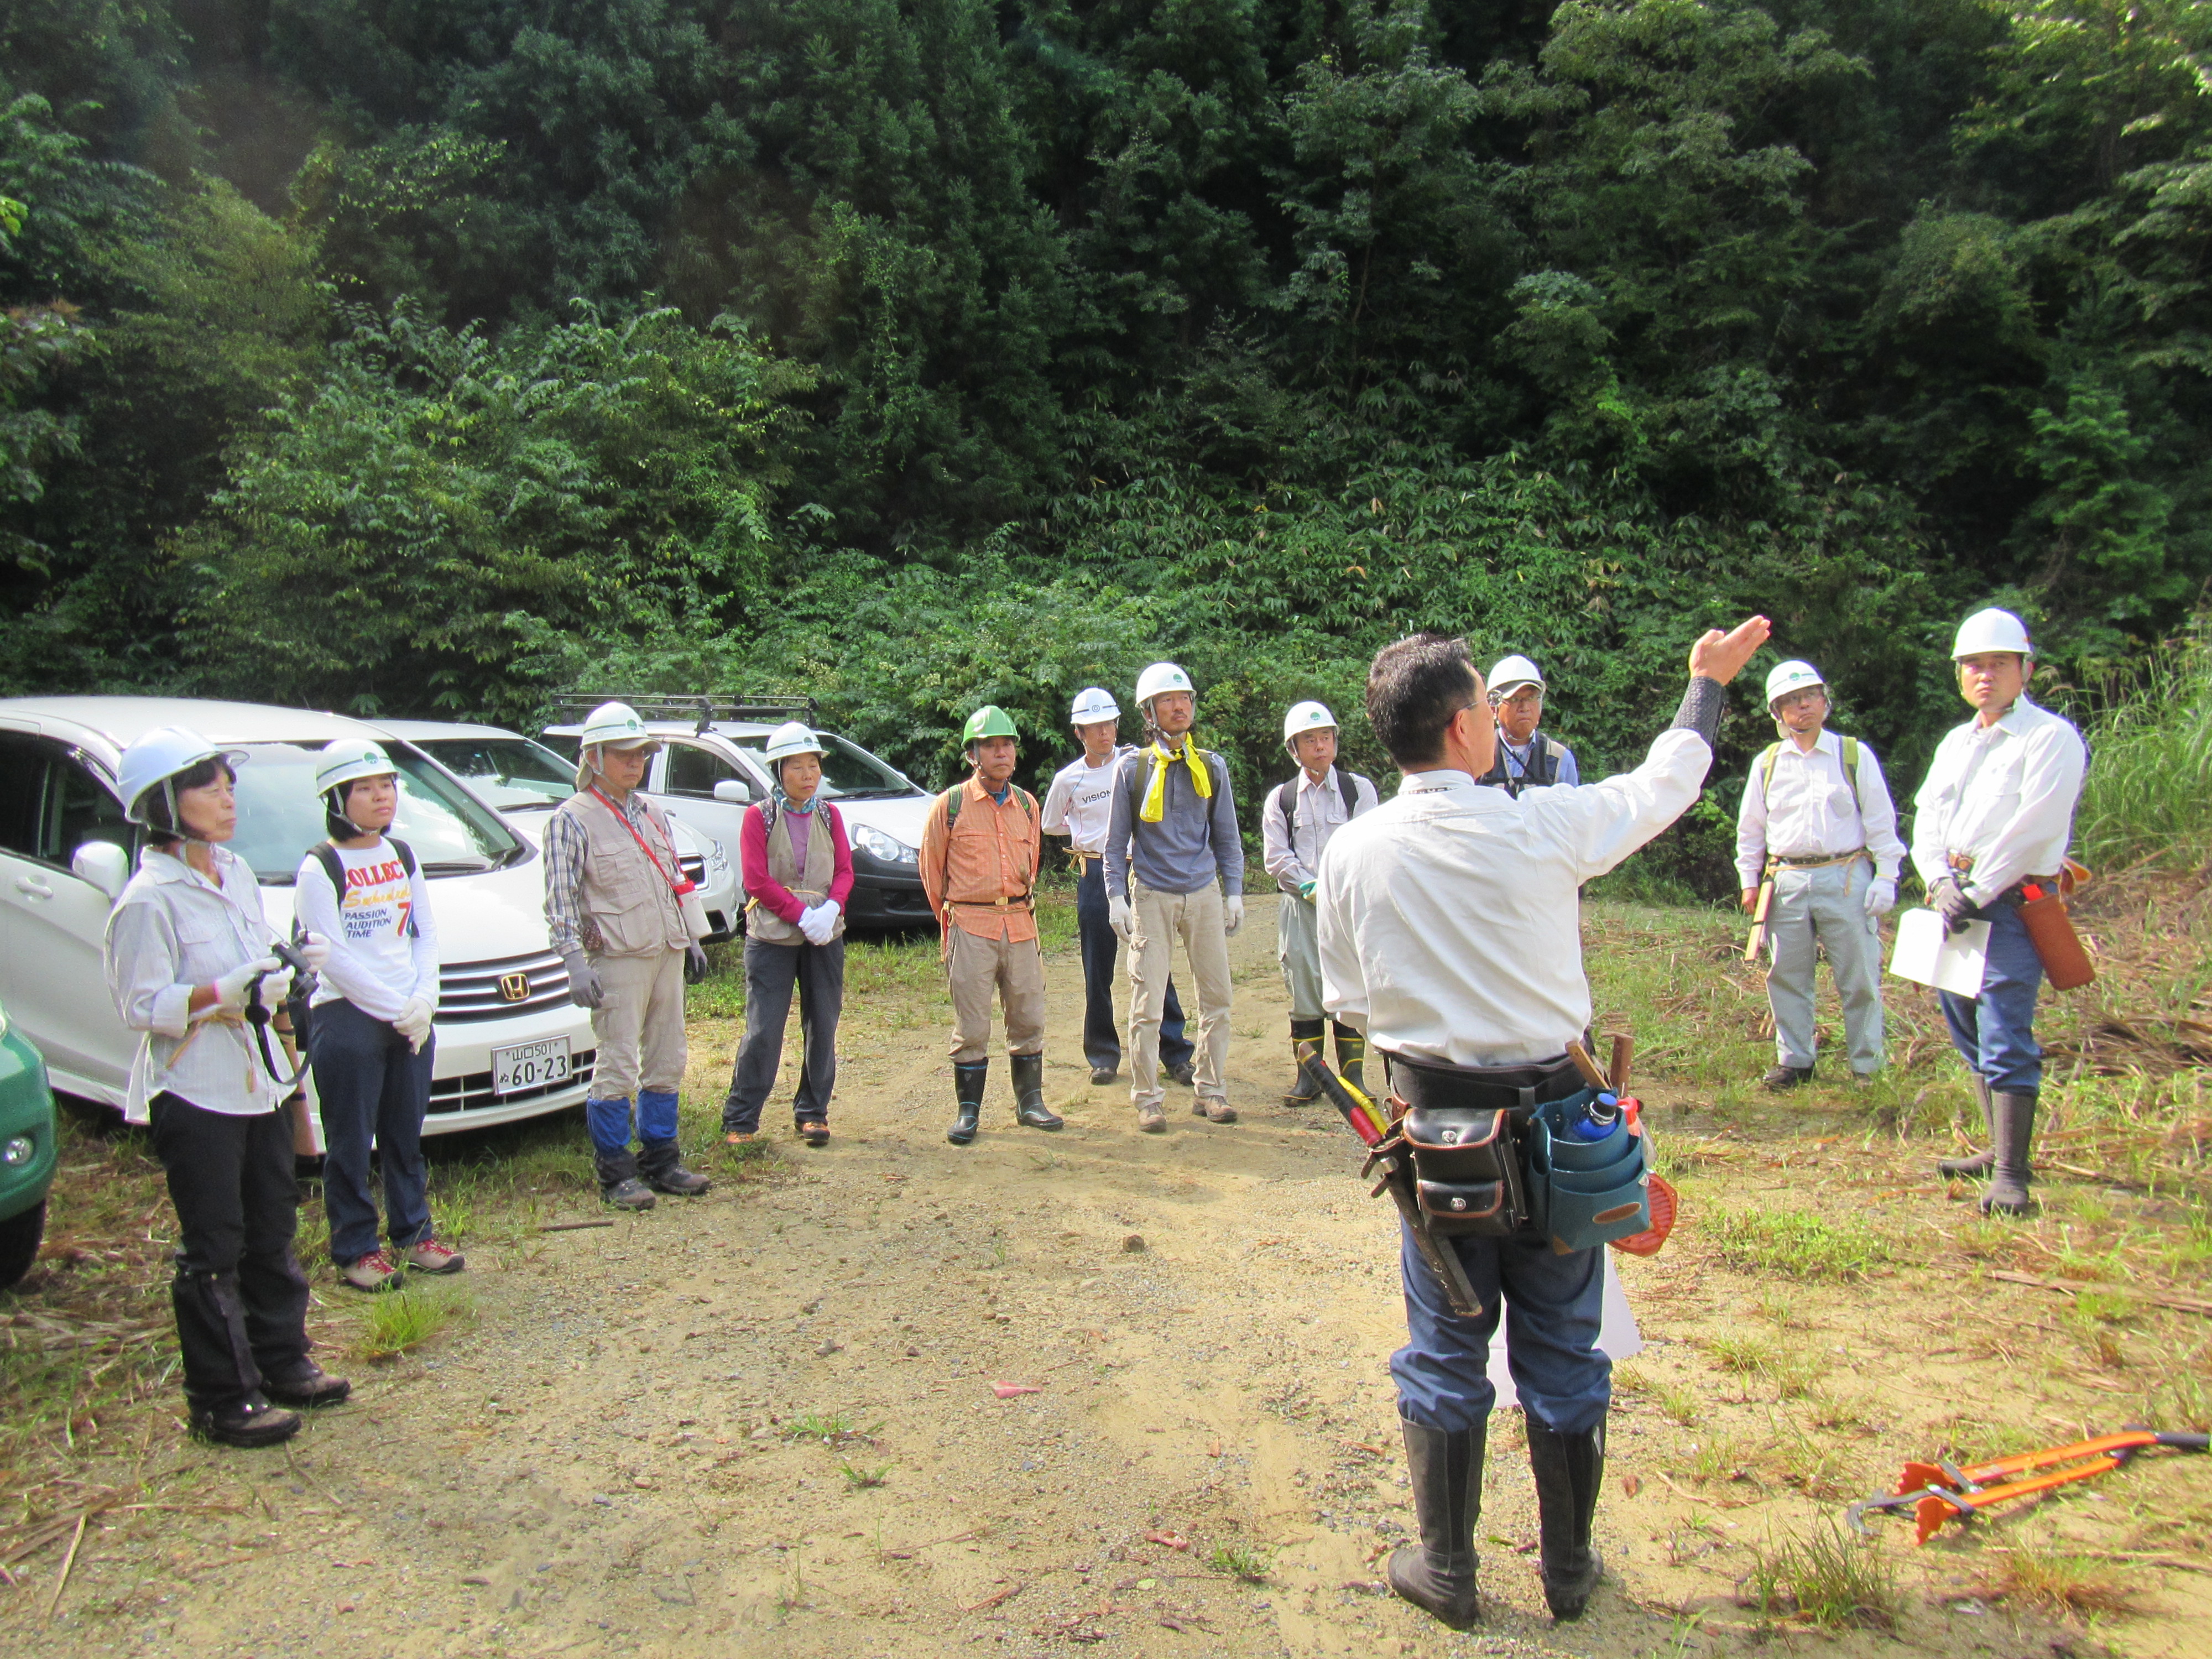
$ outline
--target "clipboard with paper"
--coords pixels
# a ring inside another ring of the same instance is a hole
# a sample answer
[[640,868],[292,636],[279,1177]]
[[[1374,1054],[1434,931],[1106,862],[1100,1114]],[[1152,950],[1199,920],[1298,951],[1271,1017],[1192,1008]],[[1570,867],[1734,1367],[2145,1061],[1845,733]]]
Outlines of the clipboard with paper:
[[1889,970],[1893,975],[1965,997],[1980,995],[1990,928],[1989,922],[1974,921],[1956,934],[1947,933],[1941,914],[1925,908],[1905,910],[1899,916]]

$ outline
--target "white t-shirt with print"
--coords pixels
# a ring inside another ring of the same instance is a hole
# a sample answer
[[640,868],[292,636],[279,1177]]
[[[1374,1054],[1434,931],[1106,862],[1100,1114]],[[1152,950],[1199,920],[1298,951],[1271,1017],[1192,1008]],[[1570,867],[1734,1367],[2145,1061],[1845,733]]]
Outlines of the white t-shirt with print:
[[320,859],[312,854],[303,860],[297,876],[295,909],[302,926],[333,946],[312,1005],[344,999],[374,1019],[395,1020],[410,998],[421,996],[436,1008],[439,993],[439,959],[435,927],[420,868],[410,878],[396,848],[382,838],[366,849],[336,848],[346,878],[343,896],[335,892]]

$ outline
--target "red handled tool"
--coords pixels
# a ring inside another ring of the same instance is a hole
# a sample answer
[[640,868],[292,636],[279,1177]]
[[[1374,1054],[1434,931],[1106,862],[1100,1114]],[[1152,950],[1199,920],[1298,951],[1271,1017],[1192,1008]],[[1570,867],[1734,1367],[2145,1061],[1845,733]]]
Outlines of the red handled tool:
[[2154,1446],[2202,1453],[2212,1449],[2212,1436],[2134,1428],[2090,1440],[2031,1452],[1962,1468],[1946,1462],[1906,1463],[1893,1495],[1862,1499],[1848,1507],[1847,1518],[1859,1531],[1869,1532],[1864,1518],[1869,1512],[1911,1509],[1917,1519],[1916,1543],[1923,1544],[1950,1519],[1971,1520],[1983,1508],[2101,1474],[2122,1466],[2139,1451]]

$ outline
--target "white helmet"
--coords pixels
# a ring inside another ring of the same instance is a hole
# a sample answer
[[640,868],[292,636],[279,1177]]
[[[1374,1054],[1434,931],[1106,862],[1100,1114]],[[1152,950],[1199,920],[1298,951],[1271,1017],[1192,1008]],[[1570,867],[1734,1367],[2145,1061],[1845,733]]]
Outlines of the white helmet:
[[635,710],[623,702],[610,702],[593,709],[583,723],[578,741],[584,750],[600,744],[624,750],[658,744]]
[[1148,666],[1139,676],[1137,683],[1135,700],[1140,709],[1145,708],[1153,697],[1164,692],[1180,690],[1194,694],[1194,688],[1189,677],[1180,666],[1171,662],[1159,662]]
[[340,738],[325,745],[318,761],[314,784],[318,794],[326,794],[356,781],[376,776],[396,775],[397,769],[378,744],[368,738]]
[[1071,711],[1071,723],[1074,725],[1093,724],[1120,719],[1121,711],[1114,697],[1102,687],[1089,687],[1079,692],[1073,700]]
[[1765,684],[1765,698],[1770,708],[1783,696],[1808,687],[1825,687],[1826,682],[1814,665],[1802,660],[1792,659],[1779,664],[1770,672]]
[[1502,658],[1493,665],[1487,678],[1488,690],[1493,699],[1501,699],[1520,687],[1532,684],[1541,690],[1546,682],[1532,659],[1516,653]]
[[1984,653],[2014,653],[2032,658],[2033,649],[2025,624],[2015,614],[1999,608],[1988,608],[1976,613],[1964,621],[1956,634],[1952,654],[1954,660]]
[[170,828],[181,830],[183,825],[177,813],[172,780],[209,759],[221,758],[235,772],[247,759],[244,752],[222,750],[196,732],[180,726],[165,726],[149,731],[130,744],[121,754],[118,769],[118,784],[128,819],[150,826],[152,821],[144,812],[145,799],[156,787],[163,787]]
[[781,725],[770,733],[763,757],[772,768],[786,758],[805,754],[824,757],[827,751],[811,730],[802,722],[792,721]]
[[1305,701],[1294,705],[1286,712],[1283,729],[1283,739],[1287,749],[1299,734],[1309,732],[1336,729],[1337,722],[1330,709],[1317,701]]

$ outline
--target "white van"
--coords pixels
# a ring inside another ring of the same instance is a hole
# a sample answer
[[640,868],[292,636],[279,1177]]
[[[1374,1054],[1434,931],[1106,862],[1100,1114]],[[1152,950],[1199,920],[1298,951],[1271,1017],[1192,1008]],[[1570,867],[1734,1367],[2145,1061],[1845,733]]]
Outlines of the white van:
[[120,1108],[137,1042],[117,1018],[103,978],[102,941],[108,913],[143,835],[125,819],[113,781],[121,750],[148,729],[179,725],[247,757],[238,777],[239,830],[228,847],[256,871],[272,933],[289,936],[295,874],[306,849],[326,836],[313,769],[320,747],[337,736],[380,738],[399,769],[400,808],[393,832],[410,844],[432,882],[443,963],[428,1134],[483,1127],[562,1109],[582,1101],[596,1056],[587,1014],[569,1002],[565,970],[550,948],[538,851],[447,772],[404,742],[383,740],[373,727],[335,715],[235,702],[147,697],[0,698],[0,1000],[46,1056],[55,1088]]

